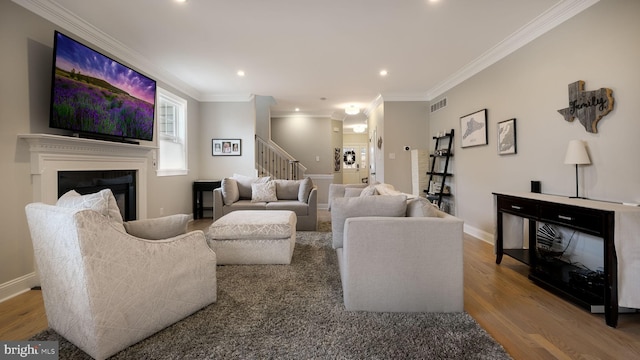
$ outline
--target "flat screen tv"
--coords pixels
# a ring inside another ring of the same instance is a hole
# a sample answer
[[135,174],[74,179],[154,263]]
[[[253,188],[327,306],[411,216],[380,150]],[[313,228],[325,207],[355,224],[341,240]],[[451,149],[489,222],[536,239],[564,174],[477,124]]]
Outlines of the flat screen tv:
[[69,130],[80,136],[94,137],[110,140],[136,142],[129,139],[151,141],[153,137],[156,85],[154,80],[56,31],[54,41],[54,52],[51,97],[50,128]]

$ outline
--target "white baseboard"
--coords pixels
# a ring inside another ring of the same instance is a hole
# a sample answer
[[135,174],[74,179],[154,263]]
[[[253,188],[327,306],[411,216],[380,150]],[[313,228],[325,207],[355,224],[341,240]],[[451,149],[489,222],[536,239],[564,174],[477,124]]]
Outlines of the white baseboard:
[[32,272],[21,277],[2,284],[0,284],[0,302],[2,302],[28,291],[32,288],[39,285],[39,282],[35,272]]
[[494,243],[494,234],[488,233],[484,231],[466,224],[464,226],[464,232],[481,240],[493,245]]

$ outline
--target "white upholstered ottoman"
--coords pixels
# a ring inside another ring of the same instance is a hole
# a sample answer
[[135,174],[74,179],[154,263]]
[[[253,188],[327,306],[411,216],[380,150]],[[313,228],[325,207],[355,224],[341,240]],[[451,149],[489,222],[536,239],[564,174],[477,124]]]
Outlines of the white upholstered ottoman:
[[238,210],[225,215],[216,221],[210,226],[206,235],[207,241],[216,254],[217,264],[290,264],[294,250],[297,218],[293,211],[283,210]]

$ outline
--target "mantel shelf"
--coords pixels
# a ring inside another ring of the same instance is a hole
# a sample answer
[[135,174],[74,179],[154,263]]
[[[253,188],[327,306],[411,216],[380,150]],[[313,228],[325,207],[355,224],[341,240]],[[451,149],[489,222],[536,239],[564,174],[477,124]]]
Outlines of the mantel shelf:
[[25,140],[29,145],[31,153],[66,153],[92,155],[103,154],[107,154],[111,156],[122,156],[145,157],[151,151],[158,148],[154,146],[133,144],[90,139],[59,135],[47,134],[18,134],[18,138]]

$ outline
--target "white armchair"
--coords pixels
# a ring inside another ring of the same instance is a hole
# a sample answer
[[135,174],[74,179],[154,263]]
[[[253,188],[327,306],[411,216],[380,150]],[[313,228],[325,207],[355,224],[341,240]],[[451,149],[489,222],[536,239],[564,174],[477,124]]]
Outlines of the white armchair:
[[[77,209],[34,203],[26,206],[27,219],[32,238],[49,326],[95,359],[104,359],[216,301],[216,255],[208,246],[202,231],[196,231],[162,240],[149,240],[135,237],[125,232],[121,224],[115,223],[106,216],[91,209]],[[166,231],[143,220],[130,225],[141,231],[155,232],[156,237]],[[176,216],[166,219],[184,229],[184,223]]]

